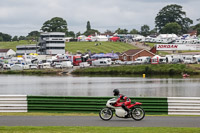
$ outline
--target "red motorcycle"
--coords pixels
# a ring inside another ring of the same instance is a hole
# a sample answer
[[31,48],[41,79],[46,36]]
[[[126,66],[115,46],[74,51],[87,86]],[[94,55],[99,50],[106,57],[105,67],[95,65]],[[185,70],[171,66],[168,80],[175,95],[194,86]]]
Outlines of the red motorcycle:
[[131,105],[127,106],[130,111],[128,112],[130,112],[128,116],[128,117],[127,116],[127,111],[126,111],[121,107],[121,103],[116,103],[117,99],[115,98],[111,98],[113,99],[108,100],[106,104],[107,107],[104,108],[100,110],[99,115],[101,119],[106,121],[110,120],[113,116],[113,112],[115,112],[115,115],[120,118],[126,118],[132,118],[137,121],[138,121],[142,120],[145,116],[145,112],[144,109],[139,106],[143,103],[136,102],[133,104],[129,104]]

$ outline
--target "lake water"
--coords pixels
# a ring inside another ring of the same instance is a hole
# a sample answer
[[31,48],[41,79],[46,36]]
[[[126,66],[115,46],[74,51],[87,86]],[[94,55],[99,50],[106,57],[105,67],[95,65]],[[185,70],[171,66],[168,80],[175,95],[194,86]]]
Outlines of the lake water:
[[32,95],[37,96],[41,95],[48,96],[113,96],[112,90],[117,88],[124,94],[128,96],[135,97],[195,97],[200,97],[200,78],[185,78],[187,79],[179,78],[153,78],[131,77],[91,77],[85,76],[81,77],[69,76],[34,76],[12,75],[0,75],[0,95]]

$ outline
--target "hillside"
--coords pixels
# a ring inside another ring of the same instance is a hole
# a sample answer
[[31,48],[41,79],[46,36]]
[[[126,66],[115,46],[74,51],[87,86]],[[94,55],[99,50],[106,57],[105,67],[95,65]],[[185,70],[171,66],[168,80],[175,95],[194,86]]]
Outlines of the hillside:
[[[89,50],[93,53],[111,53],[112,51],[116,53],[117,52],[123,52],[130,49],[135,49],[137,48],[129,44],[118,42],[85,42],[66,42],[66,44],[65,49],[70,53],[72,52],[74,55],[77,51],[78,52],[84,53],[89,51]],[[0,42],[0,49],[12,49],[16,51],[16,46],[18,45],[22,45],[35,44],[38,42],[27,41],[23,40],[23,41],[3,42]],[[97,44],[99,45],[94,45]]]
[[[131,45],[126,43],[116,42],[68,42],[70,43],[66,43],[66,48],[65,46],[66,51],[68,51],[74,53],[79,52],[84,53],[89,51],[89,50],[93,53],[111,53],[112,51],[116,53],[117,52],[123,52],[130,49],[135,49],[137,48]],[[94,45],[97,44],[99,45]]]

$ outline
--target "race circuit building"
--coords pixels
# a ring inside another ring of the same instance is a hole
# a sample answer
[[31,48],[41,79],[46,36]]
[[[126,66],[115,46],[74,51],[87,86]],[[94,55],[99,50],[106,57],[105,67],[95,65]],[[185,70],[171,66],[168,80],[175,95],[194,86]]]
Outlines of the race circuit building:
[[65,41],[64,39],[65,33],[59,32],[45,32],[40,34],[39,43],[34,45],[29,45],[17,46],[17,52],[16,50],[17,55],[24,55],[26,52],[26,54],[35,53],[42,55],[52,55],[61,54],[65,54]]

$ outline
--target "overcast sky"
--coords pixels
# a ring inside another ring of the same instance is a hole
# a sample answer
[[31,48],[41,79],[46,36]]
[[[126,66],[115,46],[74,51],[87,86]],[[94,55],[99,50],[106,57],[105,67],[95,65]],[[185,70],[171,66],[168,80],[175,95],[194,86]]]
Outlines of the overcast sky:
[[21,35],[26,36],[30,32],[35,30],[39,31],[45,21],[49,20],[54,17],[61,17],[67,21],[69,31],[73,31],[76,33],[80,31],[82,34],[86,29],[86,24],[89,20],[91,24],[91,28],[99,30],[100,32],[104,32],[108,29],[114,31],[118,28],[125,28],[129,30],[129,31],[134,28],[139,30],[142,25],[146,24],[150,26],[150,29],[154,28],[155,24],[154,22],[157,14],[164,6],[171,4],[178,4],[182,6],[187,16],[194,21],[194,24],[197,24],[196,18],[200,18],[200,7],[200,0],[0,0],[0,32],[9,34],[13,36],[15,35],[19,36]]

